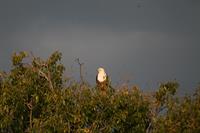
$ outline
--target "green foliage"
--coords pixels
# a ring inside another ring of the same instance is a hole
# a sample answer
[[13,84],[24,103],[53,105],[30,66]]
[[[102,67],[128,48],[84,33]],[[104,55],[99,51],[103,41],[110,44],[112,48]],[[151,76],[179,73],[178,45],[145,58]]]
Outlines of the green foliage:
[[[174,97],[175,92],[178,86],[178,84],[173,82],[170,82],[165,85],[161,85],[161,87],[159,90],[156,94],[156,101],[162,104],[157,105],[156,108],[158,110],[157,115],[155,119],[153,132],[160,133],[166,132],[173,133],[188,133],[193,132],[195,133],[200,132],[200,127],[199,129],[200,121],[200,89],[199,87],[193,97],[189,96],[186,96],[182,98],[178,98]],[[159,112],[160,111],[162,111],[162,109],[165,109],[165,113],[163,114]],[[161,96],[162,98],[159,97]],[[160,113],[161,115],[158,114]]]
[[112,91],[102,94],[98,87],[92,87],[88,85],[78,83],[70,79],[64,80],[63,76],[65,68],[60,62],[62,54],[57,51],[46,60],[36,57],[25,52],[15,53],[12,58],[13,64],[12,69],[7,73],[0,72],[0,132],[39,132],[43,133],[48,132],[87,133],[100,132],[104,133],[143,132],[200,132],[200,89],[197,90],[193,97],[176,98],[175,94],[178,87],[178,82],[171,82],[163,83],[155,94],[147,94],[141,91],[136,87],[130,88],[126,87],[116,88],[110,88]]

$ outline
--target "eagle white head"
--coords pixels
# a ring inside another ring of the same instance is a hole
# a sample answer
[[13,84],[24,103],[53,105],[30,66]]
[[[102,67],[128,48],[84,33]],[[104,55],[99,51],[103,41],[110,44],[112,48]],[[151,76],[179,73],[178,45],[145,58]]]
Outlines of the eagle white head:
[[97,80],[100,82],[104,82],[105,81],[107,76],[104,69],[100,67],[100,68],[97,69],[98,74],[97,75]]

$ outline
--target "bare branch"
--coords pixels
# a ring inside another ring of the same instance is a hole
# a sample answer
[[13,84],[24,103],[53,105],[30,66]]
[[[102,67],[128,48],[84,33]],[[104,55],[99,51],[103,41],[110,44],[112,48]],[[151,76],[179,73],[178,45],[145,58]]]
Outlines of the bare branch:
[[81,82],[82,84],[86,83],[84,82],[83,73],[83,67],[84,63],[81,63],[79,58],[78,57],[75,61],[78,63],[79,67],[80,76]]

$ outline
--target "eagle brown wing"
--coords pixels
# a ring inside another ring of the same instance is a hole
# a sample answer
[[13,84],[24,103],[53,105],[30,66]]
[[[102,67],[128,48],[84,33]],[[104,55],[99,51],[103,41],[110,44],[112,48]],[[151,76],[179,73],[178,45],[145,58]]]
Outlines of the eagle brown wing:
[[99,81],[97,76],[99,75],[96,75],[96,80],[97,88],[102,91],[107,91],[108,87],[109,82],[108,84],[109,81],[108,78],[108,76],[107,76],[105,81],[101,82]]

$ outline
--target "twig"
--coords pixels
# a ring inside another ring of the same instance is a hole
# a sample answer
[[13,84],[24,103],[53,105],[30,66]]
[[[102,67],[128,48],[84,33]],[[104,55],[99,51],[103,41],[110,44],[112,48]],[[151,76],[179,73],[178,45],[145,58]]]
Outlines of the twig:
[[84,63],[81,63],[79,58],[78,57],[75,61],[78,63],[79,67],[80,76],[81,82],[82,84],[86,83],[84,82],[83,73],[83,67]]

